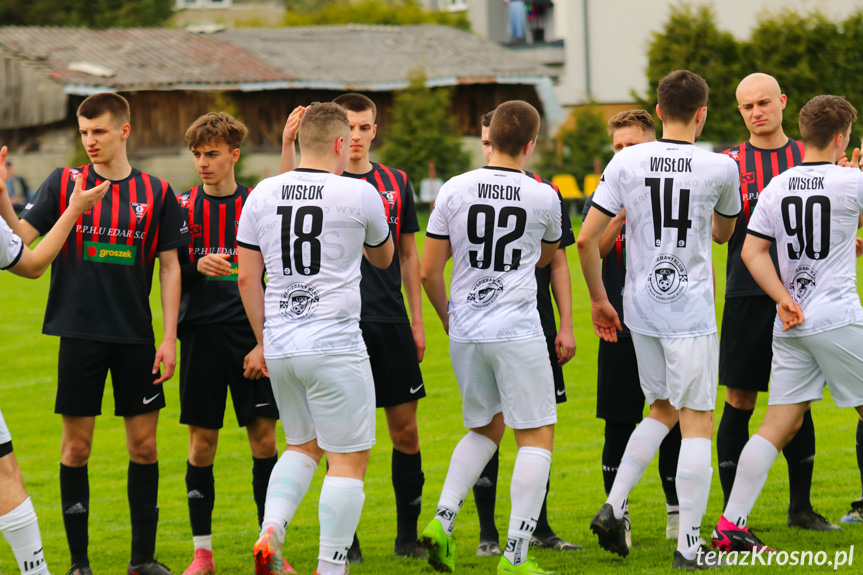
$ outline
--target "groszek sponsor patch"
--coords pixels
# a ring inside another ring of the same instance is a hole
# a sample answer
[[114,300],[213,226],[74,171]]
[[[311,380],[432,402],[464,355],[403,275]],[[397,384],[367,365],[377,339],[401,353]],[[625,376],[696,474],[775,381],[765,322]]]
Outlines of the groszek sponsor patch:
[[125,265],[133,265],[135,261],[137,248],[136,246],[85,241],[83,245],[83,259],[87,261]]
[[231,266],[231,270],[230,274],[223,276],[215,277],[211,277],[207,276],[205,279],[209,281],[237,281],[238,277],[238,263],[232,261]]

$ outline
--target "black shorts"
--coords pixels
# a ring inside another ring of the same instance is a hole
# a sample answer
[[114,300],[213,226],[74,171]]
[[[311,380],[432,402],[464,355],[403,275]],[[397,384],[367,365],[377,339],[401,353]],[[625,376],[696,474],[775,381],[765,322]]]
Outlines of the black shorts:
[[58,372],[58,384],[55,405],[55,413],[63,415],[85,417],[100,415],[106,379],[109,370],[113,387],[116,416],[133,416],[160,410],[166,405],[162,383],[154,386],[153,382],[161,375],[151,373],[156,352],[153,344],[125,344],[61,337],[59,349]]
[[546,333],[545,335],[554,382],[556,404],[566,403],[567,399],[562,367],[558,364],[558,360],[555,345],[556,333]]
[[228,390],[230,390],[235,413],[240,427],[252,424],[260,417],[277,419],[279,415],[269,379],[251,380],[245,378],[243,365],[245,356],[257,345],[254,333],[249,325],[211,325],[183,328],[180,333],[181,345],[180,379],[181,423],[209,429],[222,429]]
[[426,394],[417,356],[417,352],[410,325],[406,323],[361,322],[360,325],[369,356],[376,394],[376,407],[388,407],[404,404],[423,398]]
[[775,302],[767,295],[727,298],[723,313],[719,355],[719,384],[737,389],[760,392],[767,392],[771,369],[773,329],[777,311]]
[[596,417],[608,421],[636,424],[642,420],[645,398],[641,388],[635,351],[631,337],[619,338],[616,343],[599,340],[597,394],[597,404]]

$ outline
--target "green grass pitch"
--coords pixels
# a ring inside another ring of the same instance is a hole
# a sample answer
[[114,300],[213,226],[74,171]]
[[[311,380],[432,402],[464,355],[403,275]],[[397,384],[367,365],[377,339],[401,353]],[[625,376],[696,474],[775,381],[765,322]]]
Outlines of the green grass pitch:
[[[600,464],[604,424],[595,418],[596,340],[590,324],[589,301],[574,247],[567,251],[572,273],[576,356],[565,368],[569,401],[559,409],[549,500],[549,521],[560,536],[586,546],[583,551],[567,554],[544,550],[534,553],[542,567],[562,573],[669,573],[675,542],[666,541],[664,500],[654,461],[631,498],[634,549],[626,560],[601,551],[589,529],[589,521],[605,499]],[[62,522],[59,493],[60,417],[53,414],[58,338],[40,335],[49,282],[47,275],[34,283],[0,273],[0,406],[13,435],[15,450],[38,514],[48,562],[54,575],[66,573],[69,558]],[[113,416],[112,394],[107,392],[97,424],[92,457],[89,464],[91,487],[90,546],[92,565],[97,575],[124,574],[131,544],[126,487],[127,460],[122,421]],[[420,402],[419,425],[426,480],[420,529],[432,518],[453,447],[465,432],[461,423],[460,398],[449,361],[447,340],[430,305],[425,301],[425,324],[428,350],[422,367],[429,397]],[[251,458],[244,432],[239,429],[229,406],[215,465],[217,495],[214,516],[214,558],[221,574],[251,574],[251,548],[258,535],[251,486]],[[162,411],[158,434],[160,469],[160,517],[157,557],[180,575],[193,556],[184,482],[188,430],[179,424],[178,375],[165,385],[168,407]],[[818,442],[812,497],[815,508],[835,523],[848,510],[850,501],[860,496],[860,483],[854,454],[855,412],[838,409],[829,398],[812,408]],[[394,558],[395,510],[389,470],[391,446],[382,412],[377,418],[377,446],[373,449],[365,484],[366,500],[359,531],[366,562],[350,570],[353,574],[432,573],[426,563]],[[750,520],[767,544],[785,550],[825,550],[831,560],[835,552],[860,543],[863,526],[846,526],[843,532],[818,534],[785,527],[788,493],[786,463],[780,456]],[[316,565],[318,540],[317,501],[324,470],[323,464],[287,535],[286,556],[300,573],[312,573]],[[458,518],[455,534],[458,573],[494,573],[497,559],[474,557],[479,531],[474,504],[470,496]],[[505,539],[509,509],[509,482],[516,451],[511,432],[503,441],[496,524]],[[708,537],[721,511],[722,495],[716,472],[702,532]],[[713,246],[717,273],[717,314],[721,318],[726,248]],[[7,544],[0,542],[0,573],[18,573]],[[157,340],[162,335],[157,279],[152,294]],[[750,428],[753,433],[763,418],[767,398],[762,394]],[[863,560],[863,549],[857,549],[854,564],[839,571],[857,572]],[[796,572],[799,568],[773,566],[771,572]],[[802,570],[826,572],[834,570],[826,565]],[[84,303],[98,308],[99,300]],[[423,234],[416,234],[421,250]],[[279,428],[280,450],[284,439]]]

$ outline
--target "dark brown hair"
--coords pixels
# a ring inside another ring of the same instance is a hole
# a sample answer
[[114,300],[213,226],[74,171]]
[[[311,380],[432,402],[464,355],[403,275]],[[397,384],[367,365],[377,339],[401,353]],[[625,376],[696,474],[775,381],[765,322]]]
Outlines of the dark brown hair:
[[108,92],[103,92],[92,95],[86,98],[77,109],[77,116],[92,120],[106,113],[110,113],[113,119],[119,126],[130,122],[130,109],[128,101],[123,97],[117,94]]
[[807,102],[800,111],[799,118],[799,126],[802,139],[805,145],[820,149],[828,148],[833,138],[838,134],[844,134],[851,124],[856,121],[857,113],[854,107],[843,97],[830,95],[819,95]]
[[698,75],[687,70],[678,70],[672,72],[661,80],[657,89],[658,103],[663,120],[667,122],[678,122],[687,124],[691,122],[697,111],[706,105],[708,100],[709,88],[705,80]]
[[365,95],[358,93],[348,93],[339,96],[332,101],[349,111],[356,112],[362,112],[367,110],[371,110],[374,119],[376,119],[376,107],[373,101]]
[[517,157],[525,146],[530,142],[535,139],[539,131],[540,123],[540,116],[537,110],[530,104],[524,101],[514,100],[503,103],[495,109],[490,123],[489,140],[494,150],[512,157]]

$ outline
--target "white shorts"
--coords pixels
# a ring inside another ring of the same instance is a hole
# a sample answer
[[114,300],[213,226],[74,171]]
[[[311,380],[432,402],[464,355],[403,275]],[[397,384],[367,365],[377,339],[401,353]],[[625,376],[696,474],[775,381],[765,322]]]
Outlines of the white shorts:
[[837,407],[855,407],[863,405],[863,325],[848,325],[820,333],[801,337],[773,337],[772,381],[770,385],[768,405],[786,405],[822,400],[825,383],[829,388]]
[[641,387],[648,405],[657,400],[668,400],[678,410],[685,408],[697,411],[713,411],[715,407],[718,383],[718,335],[714,333],[702,336],[683,338],[663,338],[630,332],[635,349]]
[[288,445],[301,445],[316,439],[320,449],[335,453],[352,453],[370,449],[375,444],[375,391],[368,357],[365,350],[353,353],[308,355],[266,360],[274,395]]
[[502,411],[505,424],[514,429],[532,429],[556,423],[557,419],[554,383],[545,338],[541,336],[526,340],[480,343],[465,343],[450,341],[451,360],[463,399],[463,419],[465,427],[471,429],[488,425],[496,414]]
[[10,442],[12,439],[11,434],[3,418],[2,411],[0,411],[0,445]]

